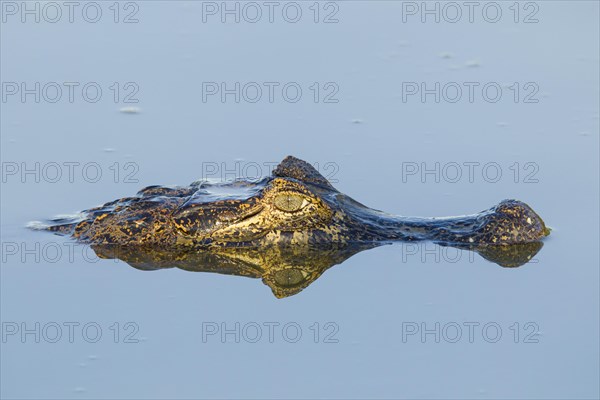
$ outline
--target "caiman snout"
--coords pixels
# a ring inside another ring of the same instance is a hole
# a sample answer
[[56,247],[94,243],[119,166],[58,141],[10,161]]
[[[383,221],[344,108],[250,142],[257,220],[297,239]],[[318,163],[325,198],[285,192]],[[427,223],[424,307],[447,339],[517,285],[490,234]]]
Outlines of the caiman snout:
[[504,200],[488,211],[481,214],[483,224],[477,231],[474,239],[478,242],[492,244],[513,244],[537,241],[550,234],[550,229],[546,227],[542,219],[530,206],[523,202],[516,200]]

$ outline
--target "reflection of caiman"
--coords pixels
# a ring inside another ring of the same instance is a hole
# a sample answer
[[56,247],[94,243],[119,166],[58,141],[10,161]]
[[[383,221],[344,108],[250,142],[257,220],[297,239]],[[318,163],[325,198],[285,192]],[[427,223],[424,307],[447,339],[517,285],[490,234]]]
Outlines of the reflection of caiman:
[[272,176],[257,182],[239,180],[228,183],[215,184],[200,182],[187,187],[172,188],[153,186],[143,189],[134,197],[123,198],[82,212],[79,219],[56,219],[45,229],[71,235],[80,241],[92,244],[139,245],[167,248],[263,247],[270,245],[320,245],[326,243],[345,244],[349,243],[430,240],[447,244],[478,245],[506,245],[538,241],[549,233],[541,218],[526,204],[515,200],[505,200],[493,208],[468,216],[437,218],[421,218],[393,216],[367,207],[339,192],[309,164],[293,157],[286,157],[273,172]]
[[[98,257],[119,259],[140,270],[155,270],[175,267],[192,272],[208,272],[262,279],[265,284],[269,286],[276,297],[281,298],[297,294],[317,279],[329,268],[344,261],[358,252],[380,246],[383,242],[365,242],[348,244],[328,244],[317,246],[300,246],[232,247],[214,248],[209,251],[191,251],[183,249],[168,249],[139,246],[91,245]],[[541,241],[498,246],[458,246],[465,249],[478,252],[482,257],[506,267],[517,267],[529,261],[542,247]],[[420,244],[412,243],[408,251],[417,251]]]

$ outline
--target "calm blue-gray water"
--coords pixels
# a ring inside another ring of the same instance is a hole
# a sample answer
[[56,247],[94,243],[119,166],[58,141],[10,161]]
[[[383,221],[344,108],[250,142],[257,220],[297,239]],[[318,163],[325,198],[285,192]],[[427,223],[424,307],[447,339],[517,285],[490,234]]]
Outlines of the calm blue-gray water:
[[[2,160],[1,371],[1,398],[540,398],[599,398],[599,4],[594,1],[481,2],[470,3],[373,1],[297,2],[135,2],[1,2],[1,156]],[[195,180],[267,175],[288,153],[311,163],[342,192],[371,207],[399,215],[442,216],[476,213],[510,197],[529,203],[553,230],[529,264],[506,269],[470,252],[430,245],[397,244],[366,250],[331,268],[300,293],[279,300],[261,280],[171,268],[143,272],[115,259],[99,259],[90,249],[59,236],[25,229],[28,222],[68,214],[131,194],[148,185],[187,185]]]

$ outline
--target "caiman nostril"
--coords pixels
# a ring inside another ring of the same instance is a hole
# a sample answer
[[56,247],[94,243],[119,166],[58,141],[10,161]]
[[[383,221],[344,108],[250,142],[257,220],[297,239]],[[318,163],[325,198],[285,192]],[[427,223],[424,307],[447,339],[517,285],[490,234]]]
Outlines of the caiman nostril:
[[491,210],[483,219],[484,223],[479,233],[481,239],[476,241],[494,244],[506,244],[525,243],[537,241],[548,235],[549,231],[541,217],[526,203],[516,200],[504,200]]

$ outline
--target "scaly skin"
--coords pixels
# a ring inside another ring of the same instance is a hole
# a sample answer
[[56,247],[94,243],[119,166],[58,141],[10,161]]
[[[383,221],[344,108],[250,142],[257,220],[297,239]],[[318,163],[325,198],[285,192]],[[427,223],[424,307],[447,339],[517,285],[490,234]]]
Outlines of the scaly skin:
[[550,233],[542,219],[526,204],[516,200],[504,200],[496,206],[474,215],[442,218],[419,218],[395,216],[371,209],[340,193],[308,163],[290,156],[280,163],[271,176],[259,182],[239,181],[221,184],[199,183],[187,187],[171,188],[154,186],[143,189],[134,197],[123,198],[82,212],[80,219],[54,220],[46,229],[59,233],[71,235],[80,241],[96,245],[149,246],[160,248],[180,248],[209,249],[229,247],[262,247],[274,245],[319,245],[325,243],[344,244],[374,242],[429,240],[452,245],[508,245],[536,242]]

